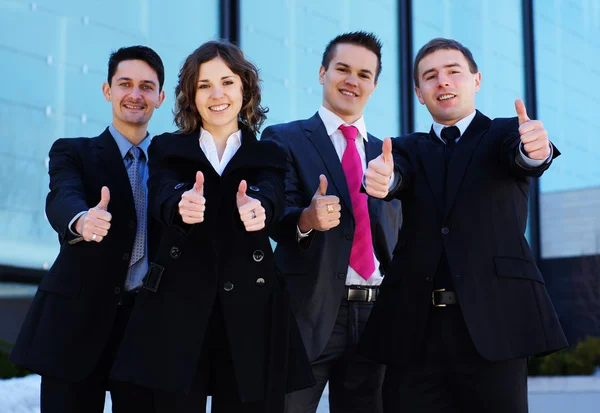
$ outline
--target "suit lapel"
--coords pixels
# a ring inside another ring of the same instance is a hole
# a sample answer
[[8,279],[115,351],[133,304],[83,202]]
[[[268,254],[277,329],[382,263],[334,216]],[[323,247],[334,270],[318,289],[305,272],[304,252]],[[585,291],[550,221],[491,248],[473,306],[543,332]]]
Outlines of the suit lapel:
[[[253,148],[258,141],[254,134],[242,126],[242,134],[241,145],[227,165],[224,170],[222,176],[224,176],[241,167],[249,167],[255,161],[259,160],[252,156]],[[260,160],[264,164],[264,160]]]
[[445,171],[444,145],[431,129],[429,134],[423,134],[420,139],[419,144],[419,158],[423,166],[424,171],[437,204],[440,211],[443,211],[444,205]]
[[445,215],[444,220],[448,217],[454,203],[465,173],[474,152],[482,137],[488,131],[491,120],[478,111],[476,115],[456,145],[448,169],[446,184]]
[[[369,140],[364,140],[365,146],[365,152],[367,167],[369,162],[379,156],[382,152],[382,148],[372,135],[368,135]],[[370,216],[371,228],[374,228],[379,216],[379,208],[381,204],[377,199],[369,196],[367,196],[369,214]],[[372,231],[372,235],[374,236],[374,231]]]
[[339,158],[323,123],[317,113],[312,117],[303,122],[303,126],[307,137],[314,146],[322,160],[324,165],[327,170],[332,181],[328,181],[328,185],[334,185],[337,191],[340,196],[341,200],[350,212],[353,212],[351,200],[344,172]]
[[111,192],[111,197],[119,198],[123,200],[122,205],[128,205],[129,213],[135,216],[135,207],[129,178],[121,154],[117,145],[108,128],[96,139],[97,155],[112,178],[111,183],[107,182],[107,186]]
[[171,135],[172,143],[172,157],[178,160],[183,159],[193,162],[197,165],[196,170],[202,171],[205,176],[208,174],[218,177],[217,173],[200,147],[199,140],[199,131],[195,131],[190,133],[176,133]]

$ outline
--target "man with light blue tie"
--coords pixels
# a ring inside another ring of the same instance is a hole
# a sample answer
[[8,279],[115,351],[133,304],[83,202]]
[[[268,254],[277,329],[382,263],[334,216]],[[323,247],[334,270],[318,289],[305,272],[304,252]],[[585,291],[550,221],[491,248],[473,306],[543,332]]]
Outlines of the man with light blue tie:
[[152,391],[129,384],[112,381],[108,377],[136,295],[148,270],[149,260],[157,246],[158,233],[147,217],[147,150],[150,143],[147,127],[152,114],[163,102],[164,67],[160,58],[150,47],[134,46],[119,49],[111,55],[108,65],[108,77],[102,88],[105,99],[112,104],[113,117],[111,125],[100,135],[94,138],[59,139],[51,146],[49,167],[50,189],[46,203],[46,213],[49,221],[58,234],[61,250],[55,262],[40,284],[11,356],[11,361],[41,375],[41,413],[103,413],[106,390],[110,390],[114,412],[153,412]]

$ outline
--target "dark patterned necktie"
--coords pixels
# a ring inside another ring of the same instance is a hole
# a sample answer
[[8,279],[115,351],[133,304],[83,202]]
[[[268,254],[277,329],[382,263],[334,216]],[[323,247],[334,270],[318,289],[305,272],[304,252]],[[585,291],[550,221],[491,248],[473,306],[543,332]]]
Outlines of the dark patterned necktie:
[[[144,155],[143,150],[133,145],[128,153],[132,160],[127,170],[134,200],[137,219],[137,229],[132,251],[129,266],[132,266],[145,256],[147,218],[147,202],[146,193],[141,175],[139,166],[140,160]],[[133,287],[140,284],[141,280],[135,280],[131,279],[129,274],[125,284],[128,285]]]

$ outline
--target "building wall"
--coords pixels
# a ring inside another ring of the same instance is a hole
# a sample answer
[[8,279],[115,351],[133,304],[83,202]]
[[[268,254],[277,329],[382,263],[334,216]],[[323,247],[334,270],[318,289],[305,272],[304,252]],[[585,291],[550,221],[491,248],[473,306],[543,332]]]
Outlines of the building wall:
[[172,3],[153,0],[120,1],[116,0],[33,0],[0,0],[0,76],[4,83],[0,91],[0,253],[0,265],[38,269],[46,269],[53,262],[58,250],[56,235],[44,215],[45,197],[48,191],[47,156],[51,143],[60,137],[98,136],[111,121],[111,105],[103,100],[101,87],[107,76],[107,64],[110,53],[120,47],[141,44],[154,48],[164,61],[166,74],[165,89],[167,98],[162,108],[156,111],[149,128],[151,133],[173,130],[171,109],[174,101],[173,93],[181,61],[199,44],[218,36],[218,0],[178,0],[175,8]]
[[[219,5],[239,3],[239,42],[249,58],[259,66],[264,82],[264,103],[271,108],[267,125],[312,116],[322,102],[318,74],[322,52],[328,41],[341,32],[364,29],[378,34],[383,42],[383,72],[365,113],[368,130],[379,137],[399,135],[400,127],[413,121],[416,130],[428,130],[432,121],[401,77],[401,56],[414,56],[421,46],[433,37],[454,37],[471,49],[483,75],[481,92],[477,96],[477,107],[489,117],[515,116],[514,99],[525,97],[526,77],[524,6],[533,6],[536,99],[526,103],[544,123],[550,137],[562,154],[540,181],[539,211],[534,209],[531,220],[539,219],[541,264],[549,290],[572,340],[591,332],[600,333],[594,325],[581,323],[580,309],[600,299],[594,289],[600,276],[600,166],[600,140],[596,135],[600,98],[595,88],[600,70],[600,0],[463,0],[397,0],[273,0],[255,1],[179,0],[175,2],[95,0],[0,0],[0,73],[4,81],[0,97],[0,264],[33,269],[48,268],[58,251],[56,236],[44,217],[44,202],[48,187],[47,156],[50,145],[56,138],[70,136],[96,136],[111,120],[110,106],[102,99],[100,88],[105,79],[108,54],[117,47],[141,43],[154,47],[166,63],[166,101],[150,123],[151,133],[172,130],[173,90],[181,62],[196,46],[219,35]],[[401,119],[400,97],[414,99],[413,119]],[[397,26],[408,2],[412,11],[412,30]],[[412,38],[412,50],[401,50],[403,35]]]

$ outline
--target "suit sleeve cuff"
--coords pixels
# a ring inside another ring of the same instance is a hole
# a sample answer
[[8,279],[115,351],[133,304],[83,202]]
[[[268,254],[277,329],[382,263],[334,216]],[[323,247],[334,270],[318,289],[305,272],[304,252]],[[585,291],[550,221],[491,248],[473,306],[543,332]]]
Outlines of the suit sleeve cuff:
[[553,158],[553,146],[554,145],[550,144],[550,154],[547,159],[543,160],[535,160],[528,157],[524,152],[523,147],[523,143],[519,143],[518,152],[516,158],[516,163],[520,166],[525,169],[534,169],[539,167],[550,162]]
[[303,239],[306,238],[312,233],[313,229],[311,229],[304,233],[300,230],[299,226],[296,226],[297,231],[296,232],[297,236],[297,240],[298,242]]
[[78,218],[85,214],[88,211],[82,211],[75,215],[73,219],[69,222],[68,227],[68,228],[72,235],[76,237],[79,237],[82,236],[75,231],[74,230],[73,225],[74,225]]

